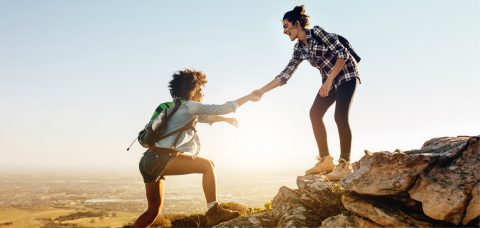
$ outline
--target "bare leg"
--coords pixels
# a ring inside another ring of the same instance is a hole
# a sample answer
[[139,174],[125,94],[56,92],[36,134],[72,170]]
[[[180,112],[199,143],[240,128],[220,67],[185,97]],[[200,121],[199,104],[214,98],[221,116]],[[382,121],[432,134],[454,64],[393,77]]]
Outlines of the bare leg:
[[207,203],[211,202],[216,201],[216,182],[213,162],[205,158],[197,157],[194,159],[189,155],[179,154],[179,155],[171,159],[167,165],[163,173],[164,176],[173,175],[181,175],[195,173],[203,173],[202,183],[203,189],[206,199]]
[[155,220],[161,210],[163,205],[165,180],[161,179],[159,181],[155,182],[146,183],[145,185],[147,201],[148,201],[148,207],[146,211],[138,218],[133,225],[133,227],[146,227],[152,224]]

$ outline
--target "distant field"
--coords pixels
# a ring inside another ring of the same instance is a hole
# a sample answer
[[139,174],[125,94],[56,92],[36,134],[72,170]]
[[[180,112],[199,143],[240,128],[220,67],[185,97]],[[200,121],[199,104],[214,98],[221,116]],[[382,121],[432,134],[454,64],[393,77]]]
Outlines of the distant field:
[[13,208],[1,208],[0,219],[0,224],[9,225],[17,227],[39,227],[46,224],[50,219],[55,218],[59,216],[66,215],[73,212],[73,210],[56,209],[44,210],[40,211],[28,210],[24,210]]

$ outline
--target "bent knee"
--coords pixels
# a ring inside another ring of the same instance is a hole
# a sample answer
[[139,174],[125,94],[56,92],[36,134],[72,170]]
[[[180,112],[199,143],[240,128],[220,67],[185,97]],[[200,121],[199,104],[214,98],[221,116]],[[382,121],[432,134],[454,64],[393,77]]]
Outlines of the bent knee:
[[310,109],[309,114],[311,120],[313,120],[316,116],[317,118],[317,112],[314,108],[313,105]]
[[318,110],[318,107],[312,106],[310,109],[309,115],[311,120],[313,121],[314,120],[318,120],[322,121],[323,117],[325,114],[325,112],[320,110]]
[[202,171],[210,171],[214,169],[214,165],[213,161],[212,161],[208,159],[202,158],[198,158],[196,159],[200,159],[200,166]]

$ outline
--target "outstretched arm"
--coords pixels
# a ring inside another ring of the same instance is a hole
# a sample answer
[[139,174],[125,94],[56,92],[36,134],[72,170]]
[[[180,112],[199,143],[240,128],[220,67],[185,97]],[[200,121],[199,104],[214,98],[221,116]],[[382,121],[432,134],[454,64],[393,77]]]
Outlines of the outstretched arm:
[[250,101],[254,99],[254,94],[252,93],[249,94],[240,98],[236,100],[235,101],[238,106],[240,106],[247,102],[248,101]]
[[263,87],[252,92],[255,96],[253,101],[258,101],[263,95],[265,93],[287,83],[287,82],[291,77],[297,68],[298,66],[302,61],[300,57],[300,52],[297,46],[298,45],[295,45],[292,57],[287,65],[282,72],[271,81],[265,85]]
[[270,82],[263,86],[263,87],[252,92],[254,96],[254,100],[256,101],[260,100],[264,93],[266,93],[270,91],[283,84],[276,78]]
[[223,115],[234,112],[242,105],[248,101],[254,99],[254,95],[251,93],[247,95],[233,101],[225,102],[227,103],[219,105],[213,104],[204,104],[199,102],[189,101],[187,108],[187,110],[190,114],[195,115],[207,115],[205,116],[212,115]]
[[222,117],[224,116],[214,115],[211,115],[207,116],[199,116],[199,117],[198,121],[202,123],[207,123],[211,125],[212,124],[216,122],[225,122],[236,127],[238,127],[238,123],[236,119],[237,118]]

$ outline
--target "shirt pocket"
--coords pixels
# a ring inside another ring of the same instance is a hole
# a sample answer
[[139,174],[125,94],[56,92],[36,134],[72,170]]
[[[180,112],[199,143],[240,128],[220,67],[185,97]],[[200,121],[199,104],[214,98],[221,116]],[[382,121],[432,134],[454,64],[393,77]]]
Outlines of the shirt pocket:
[[329,50],[328,49],[326,46],[315,44],[308,54],[308,60],[312,66],[317,67],[319,67],[324,60],[327,55]]

